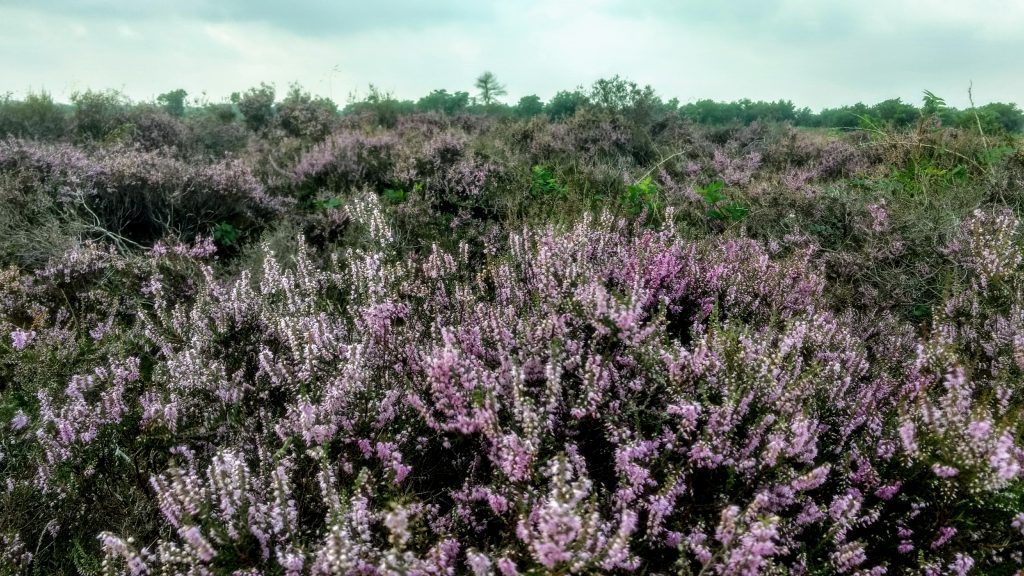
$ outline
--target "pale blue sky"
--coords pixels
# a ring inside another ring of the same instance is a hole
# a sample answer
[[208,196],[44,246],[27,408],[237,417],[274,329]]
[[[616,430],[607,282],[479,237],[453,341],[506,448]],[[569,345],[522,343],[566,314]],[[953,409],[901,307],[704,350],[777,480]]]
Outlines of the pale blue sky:
[[430,0],[374,0],[366,2],[307,0],[0,0],[0,93],[45,89],[61,100],[84,88],[117,88],[139,101],[178,87],[217,100],[266,80],[283,92],[292,80],[343,104],[350,92],[375,84],[403,98],[416,98],[436,88],[471,91],[474,77],[487,68],[509,87],[509,102],[531,92],[548,99],[554,92],[618,73],[641,84],[651,83],[664,98],[765,99],[787,98],[812,108],[898,97],[918,103],[925,88],[960,106],[966,105],[968,83],[973,82],[976,101],[1024,101],[1024,0]]

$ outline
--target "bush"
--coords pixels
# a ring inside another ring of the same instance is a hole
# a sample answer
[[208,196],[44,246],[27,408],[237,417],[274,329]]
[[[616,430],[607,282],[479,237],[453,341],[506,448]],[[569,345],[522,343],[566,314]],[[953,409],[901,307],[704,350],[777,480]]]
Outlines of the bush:
[[21,138],[44,140],[57,140],[63,138],[67,132],[67,115],[64,108],[54,102],[49,94],[45,92],[35,93],[31,92],[22,100],[13,100],[9,95],[0,100],[0,136],[9,136]]
[[130,129],[130,122],[128,118],[129,102],[125,96],[115,91],[107,91],[99,92],[88,90],[84,92],[78,92],[72,95],[73,113],[71,123],[73,132],[77,140],[99,142],[124,139],[128,136]]
[[[479,268],[461,252],[433,251],[411,261],[399,257],[387,222],[372,196],[349,205],[366,247],[348,253],[341,268],[319,268],[301,246],[290,266],[268,254],[255,281],[244,275],[223,285],[207,270],[191,296],[174,296],[164,274],[188,269],[206,250],[160,248],[143,267],[101,253],[80,257],[72,275],[112,265],[127,282],[136,269],[152,302],[140,311],[143,330],[96,332],[94,352],[67,366],[68,386],[44,386],[36,399],[16,394],[2,406],[16,433],[4,439],[13,487],[91,554],[115,569],[313,571],[470,570],[504,565],[504,570],[780,571],[929,570],[952,566],[999,570],[1020,550],[1008,542],[1021,505],[1019,368],[1006,335],[1015,333],[1021,269],[1019,223],[1009,215],[979,212],[950,247],[963,273],[932,336],[916,339],[891,321],[869,336],[852,317],[826,311],[824,280],[806,252],[772,256],[757,242],[723,239],[681,243],[673,230],[633,229],[609,216],[562,231],[539,229],[512,235],[509,252]],[[6,315],[13,336],[2,362],[29,379],[31,364],[68,350],[59,324],[40,323],[28,330]],[[140,472],[150,488],[131,488],[132,507],[82,519],[75,506],[97,506],[106,493],[86,486],[133,486]],[[49,525],[16,519],[10,543],[37,538]],[[36,562],[56,568],[56,551],[45,547]],[[92,468],[96,479],[84,485],[74,471]],[[992,382],[998,394],[982,394],[979,381]]]
[[262,82],[259,87],[254,87],[243,93],[233,93],[230,99],[237,107],[247,127],[254,132],[259,132],[269,127],[274,117],[275,88]]
[[93,232],[125,246],[150,245],[169,235],[188,241],[209,233],[213,226],[225,221],[239,229],[257,233],[264,220],[281,208],[280,203],[267,195],[262,185],[240,161],[233,160],[196,164],[178,159],[163,152],[145,151],[133,148],[110,148],[86,155],[67,145],[42,145],[11,141],[0,147],[0,166],[19,177],[34,194],[44,194],[50,206],[48,212],[55,218],[69,211]]
[[236,122],[237,113],[230,103],[208,104],[189,117],[187,122],[194,148],[200,152],[218,157],[235,154],[241,151],[247,146],[250,135],[243,124]]
[[335,124],[338,111],[336,105],[331,101],[325,98],[314,98],[308,93],[302,91],[300,87],[296,85],[291,88],[288,94],[276,107],[277,119],[282,129],[289,135],[313,141],[323,140],[331,131]]

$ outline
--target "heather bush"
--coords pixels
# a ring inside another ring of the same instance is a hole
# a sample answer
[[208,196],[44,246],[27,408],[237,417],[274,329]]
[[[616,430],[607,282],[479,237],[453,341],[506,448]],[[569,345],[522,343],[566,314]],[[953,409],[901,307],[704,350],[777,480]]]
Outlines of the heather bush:
[[[963,299],[997,298],[1012,316],[1021,294],[990,294],[1020,274],[1018,224],[1012,217],[979,213],[950,248],[968,275],[950,294],[950,312],[936,318],[935,336],[914,346],[902,329],[869,337],[853,316],[828,310],[822,277],[807,251],[772,255],[756,242],[734,240],[680,241],[673,230],[634,228],[609,216],[564,230],[540,229],[511,234],[506,254],[495,254],[482,269],[472,265],[466,248],[451,254],[439,249],[412,261],[399,258],[394,235],[373,194],[346,208],[365,244],[335,255],[322,269],[301,246],[290,264],[267,254],[258,275],[221,281],[201,262],[194,292],[175,295],[162,272],[141,280],[140,317],[112,324],[114,345],[101,346],[85,360],[95,367],[81,373],[66,361],[67,385],[43,386],[37,397],[16,396],[3,407],[17,433],[8,439],[10,493],[51,495],[45,510],[62,520],[33,529],[93,537],[109,571],[332,573],[610,571],[758,573],[777,569],[794,572],[920,571],[1007,566],[1021,551],[993,544],[1014,535],[1021,473],[1013,384],[1019,377],[1015,348],[975,345],[973,333],[950,323],[996,322],[955,313]],[[104,493],[78,479],[79,469],[113,482],[135,482],[133,508],[98,526],[77,520],[72,509]],[[8,361],[18,367],[61,345],[54,326],[12,327]],[[68,280],[110,267],[97,264],[120,255],[95,253],[65,273]],[[210,252],[184,247],[153,251],[157,270],[172,256],[194,262]],[[965,373],[998,380],[994,395],[978,395]],[[1012,370],[999,380],[992,366]]]
[[[749,121],[707,128],[683,119],[645,90],[615,78],[547,105],[548,117],[499,118],[462,114],[457,95],[438,94],[420,105],[439,111],[408,116],[384,93],[361,112],[336,117],[328,104],[296,89],[278,105],[259,88],[231,103],[172,111],[101,100],[89,114],[117,120],[77,143],[8,139],[0,152],[0,573],[59,574],[862,574],[1012,574],[1024,567],[1024,497],[1020,383],[1024,377],[1024,271],[1017,143],[931,124],[842,135]],[[772,113],[798,113],[780,102]]]
[[31,179],[25,179],[6,173],[0,180],[0,239],[0,260],[4,265],[15,264],[34,268],[44,265],[52,256],[62,253],[82,230],[71,214],[54,209],[53,197],[35,187]]
[[131,126],[129,141],[136,146],[149,150],[156,150],[170,148],[175,148],[186,150],[190,147],[191,143],[187,126],[181,119],[162,109],[153,106],[143,105],[136,105],[131,109],[127,119]]
[[237,160],[195,163],[177,158],[167,151],[147,151],[136,148],[105,148],[90,152],[65,144],[38,144],[22,141],[10,141],[0,144],[0,163],[20,200],[37,199],[34,207],[7,206],[3,214],[11,214],[12,226],[22,227],[19,233],[30,234],[38,232],[36,221],[67,220],[69,212],[87,233],[106,238],[120,247],[150,245],[166,236],[176,236],[188,241],[207,234],[219,223],[228,223],[239,229],[257,232],[265,219],[281,209],[281,201],[271,197],[246,165]]
[[317,141],[321,140],[329,134],[334,124],[338,112],[335,104],[324,98],[313,98],[308,92],[304,92],[299,86],[293,85],[283,100],[276,105],[277,121],[283,130],[291,136]]
[[334,134],[325,141],[314,146],[300,158],[294,169],[294,179],[301,187],[326,188],[333,191],[346,192],[366,185],[377,190],[395,179],[394,171],[399,140],[390,134],[374,135],[356,131],[343,130]]

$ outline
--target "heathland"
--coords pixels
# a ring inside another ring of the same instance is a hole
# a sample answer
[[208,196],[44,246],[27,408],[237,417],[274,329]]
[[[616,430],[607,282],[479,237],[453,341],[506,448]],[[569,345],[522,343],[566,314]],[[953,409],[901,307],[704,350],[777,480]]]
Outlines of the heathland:
[[689,574],[1015,574],[1024,564],[1024,205],[1024,113],[1000,102],[957,111],[927,91],[920,107],[897,100],[814,112],[783,102],[680,103],[616,77],[553,97],[502,105],[503,86],[484,74],[477,97],[440,90],[412,103],[375,91],[343,108],[294,87],[281,98],[266,84],[219,103],[190,102],[181,90],[136,104],[113,92],[83,92],[63,106],[42,93],[0,100],[0,573],[51,574]]

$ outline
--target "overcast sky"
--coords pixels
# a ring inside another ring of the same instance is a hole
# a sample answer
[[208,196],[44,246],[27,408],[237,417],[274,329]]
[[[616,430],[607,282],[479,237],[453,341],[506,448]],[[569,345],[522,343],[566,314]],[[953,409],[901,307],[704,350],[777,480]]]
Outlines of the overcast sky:
[[414,99],[436,88],[471,91],[474,77],[489,68],[508,86],[508,102],[533,92],[546,100],[557,91],[617,74],[654,87],[665,99],[787,99],[814,109],[860,101],[871,103],[897,96],[918,104],[925,88],[960,106],[966,106],[968,85],[973,81],[975,102],[1004,101],[1024,103],[1024,0],[221,0],[0,0],[0,93],[45,89],[62,101],[75,91],[90,88],[117,88],[139,101],[178,87],[216,101],[263,81],[274,83],[282,94],[292,81],[342,104],[354,89],[364,93],[370,82],[401,97]]

